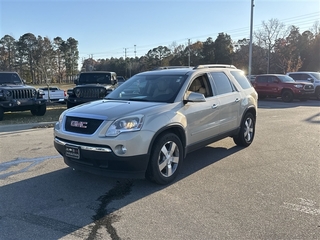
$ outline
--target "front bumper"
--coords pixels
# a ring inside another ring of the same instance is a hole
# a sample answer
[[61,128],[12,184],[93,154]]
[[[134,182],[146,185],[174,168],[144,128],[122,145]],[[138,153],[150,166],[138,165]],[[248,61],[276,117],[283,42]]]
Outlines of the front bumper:
[[[55,137],[54,141],[54,145],[56,149],[64,158],[64,162],[69,166],[75,169],[96,174],[112,177],[139,178],[144,178],[148,163],[149,155],[142,155],[126,157],[120,157],[113,153],[112,149],[108,146],[86,144],[75,142],[70,142],[70,141]],[[78,150],[77,156],[75,157],[66,156],[66,148],[71,147]]]
[[40,105],[42,105],[46,104],[46,100],[44,99],[12,99],[10,100],[0,101],[0,106],[6,111],[15,111],[30,110]]

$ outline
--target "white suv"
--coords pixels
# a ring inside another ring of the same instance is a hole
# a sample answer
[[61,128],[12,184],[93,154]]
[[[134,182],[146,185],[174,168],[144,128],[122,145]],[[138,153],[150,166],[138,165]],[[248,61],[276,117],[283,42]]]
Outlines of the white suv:
[[295,80],[295,81],[300,82],[309,82],[313,83],[315,90],[315,96],[319,101],[320,99],[320,73],[318,72],[310,72],[303,71],[299,72],[290,72],[286,74]]
[[113,91],[104,99],[91,102],[64,111],[55,126],[54,131],[54,144],[56,149],[64,158],[65,163],[72,168],[114,177],[147,178],[159,184],[167,184],[173,181],[182,166],[183,160],[188,153],[224,138],[231,137],[238,146],[248,147],[254,139],[257,108],[257,93],[242,71],[231,66],[202,65],[197,67],[171,68],[140,73],[132,77]]

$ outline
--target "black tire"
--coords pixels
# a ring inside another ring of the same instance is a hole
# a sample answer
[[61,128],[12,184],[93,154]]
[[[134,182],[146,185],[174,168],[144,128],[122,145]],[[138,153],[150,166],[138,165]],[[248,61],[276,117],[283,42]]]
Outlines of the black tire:
[[2,107],[0,107],[0,121],[2,121],[4,116],[4,111]]
[[37,106],[33,109],[31,109],[31,111],[32,115],[37,116],[41,116],[45,115],[46,111],[46,104],[44,104],[42,105]]
[[74,104],[69,102],[68,100],[67,102],[67,109],[74,107]]
[[318,101],[319,99],[320,101],[320,87],[318,87],[317,89],[316,87],[315,96]]
[[288,90],[284,90],[281,95],[282,100],[285,102],[292,102],[293,100],[293,95],[292,91]]
[[255,133],[255,118],[252,113],[246,113],[245,117],[244,117],[240,126],[240,130],[238,134],[238,135],[233,137],[234,142],[239,146],[244,147],[248,147],[253,141]]
[[175,134],[171,133],[165,133],[158,138],[155,142],[154,146],[153,146],[149,163],[146,174],[146,178],[158,184],[164,185],[172,182],[177,176],[182,164],[184,155],[183,151],[183,147],[181,142],[179,138]]

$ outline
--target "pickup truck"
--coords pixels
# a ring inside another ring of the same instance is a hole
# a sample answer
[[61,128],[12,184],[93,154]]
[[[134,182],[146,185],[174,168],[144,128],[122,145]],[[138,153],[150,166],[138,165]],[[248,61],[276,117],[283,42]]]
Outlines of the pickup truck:
[[281,97],[284,102],[291,102],[295,99],[299,99],[301,101],[306,101],[309,97],[313,95],[315,91],[313,84],[305,82],[297,82],[292,78],[287,75],[279,74],[260,74],[262,75],[257,75],[253,84],[254,87],[257,92],[260,100],[266,97]]
[[65,103],[66,91],[63,90],[55,86],[52,86],[48,87],[42,87],[38,89],[41,90],[44,92],[43,98],[47,100],[49,102],[57,103],[61,103],[63,104]]

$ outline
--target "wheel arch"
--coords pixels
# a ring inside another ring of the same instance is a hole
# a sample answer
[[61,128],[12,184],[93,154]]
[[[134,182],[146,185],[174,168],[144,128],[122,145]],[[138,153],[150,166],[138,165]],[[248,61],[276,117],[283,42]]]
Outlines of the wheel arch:
[[151,155],[153,147],[156,141],[162,136],[167,133],[173,133],[177,135],[181,142],[183,147],[183,155],[185,158],[186,139],[185,132],[184,128],[180,125],[168,125],[158,130],[153,137],[150,143],[148,150],[148,155]]

